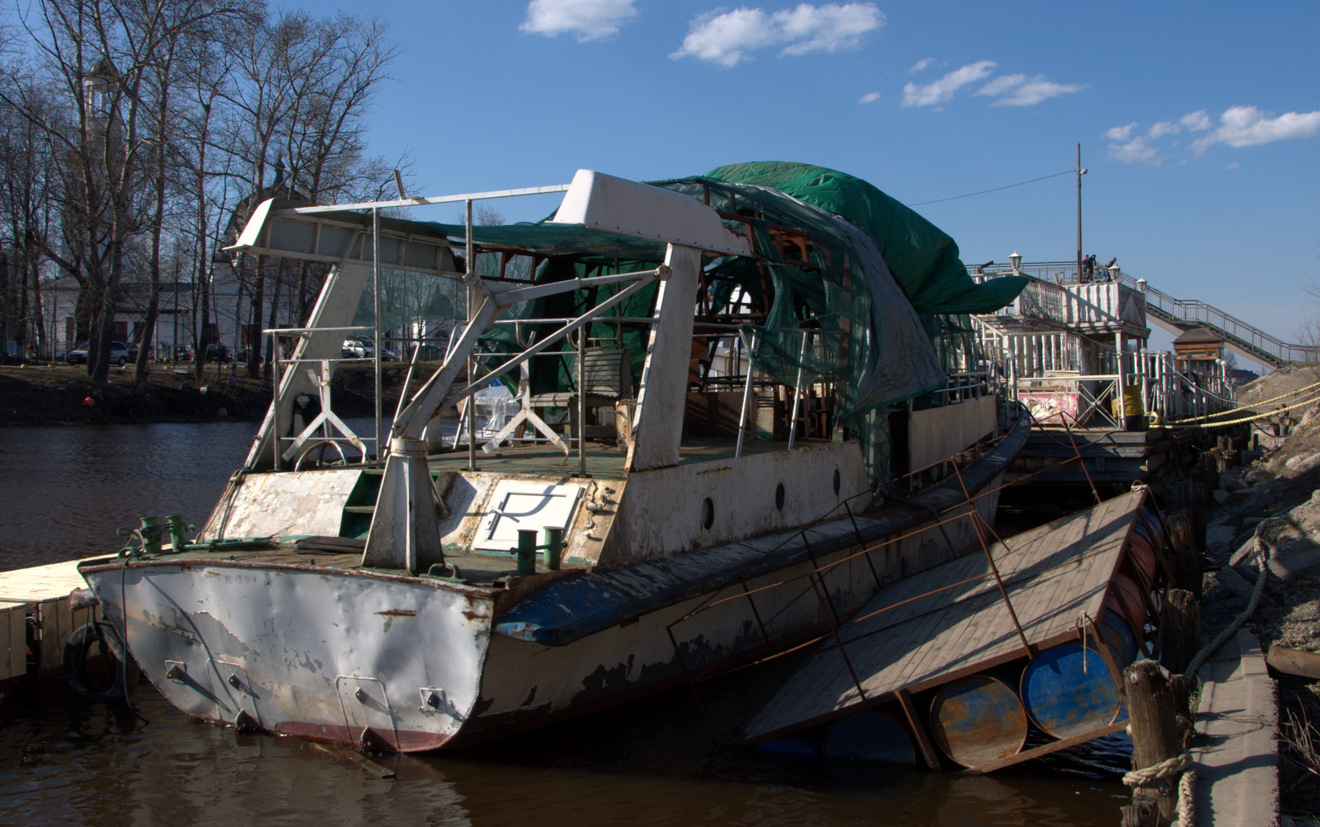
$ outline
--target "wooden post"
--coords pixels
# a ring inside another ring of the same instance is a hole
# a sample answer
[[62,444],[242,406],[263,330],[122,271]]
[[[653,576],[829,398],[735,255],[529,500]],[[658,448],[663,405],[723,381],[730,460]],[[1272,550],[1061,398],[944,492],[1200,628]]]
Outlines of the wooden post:
[[[1128,667],[1124,674],[1126,694],[1133,745],[1133,770],[1149,768],[1182,753],[1182,734],[1178,726],[1176,702],[1168,673],[1157,662],[1142,659]],[[1177,777],[1159,780],[1153,787],[1139,787],[1134,790],[1134,801],[1148,800],[1155,802],[1163,819],[1171,821],[1175,816],[1177,793]]]
[[1199,597],[1202,591],[1202,556],[1197,547],[1194,532],[1195,523],[1191,510],[1186,508],[1179,508],[1169,511],[1166,522],[1169,539],[1173,546],[1174,570],[1174,587],[1187,590]]
[[1162,609],[1158,635],[1160,662],[1173,673],[1180,673],[1185,670],[1201,644],[1199,601],[1190,590],[1167,589]]
[[1140,800],[1122,808],[1121,827],[1156,827],[1160,824],[1158,808],[1153,801]]

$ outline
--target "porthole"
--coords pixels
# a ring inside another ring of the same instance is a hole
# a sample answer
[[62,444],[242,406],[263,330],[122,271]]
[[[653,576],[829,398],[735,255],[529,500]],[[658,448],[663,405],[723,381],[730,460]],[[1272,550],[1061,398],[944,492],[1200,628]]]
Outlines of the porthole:
[[701,508],[701,522],[702,528],[708,530],[712,527],[714,520],[714,508],[713,501],[708,497],[703,500]]
[[836,468],[833,474],[833,489],[835,494],[838,495],[841,490],[841,476],[840,471]]
[[786,496],[785,485],[781,482],[777,486],[775,492],[775,505],[777,509],[782,512],[785,504]]

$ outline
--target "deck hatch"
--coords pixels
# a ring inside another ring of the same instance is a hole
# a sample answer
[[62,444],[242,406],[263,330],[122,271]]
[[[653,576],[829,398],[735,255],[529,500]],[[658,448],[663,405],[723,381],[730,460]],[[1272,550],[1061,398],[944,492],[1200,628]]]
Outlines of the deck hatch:
[[496,485],[473,545],[475,549],[491,551],[514,551],[517,547],[519,530],[536,530],[539,542],[545,528],[567,529],[582,491],[581,486],[568,484],[550,484],[534,482],[503,480]]

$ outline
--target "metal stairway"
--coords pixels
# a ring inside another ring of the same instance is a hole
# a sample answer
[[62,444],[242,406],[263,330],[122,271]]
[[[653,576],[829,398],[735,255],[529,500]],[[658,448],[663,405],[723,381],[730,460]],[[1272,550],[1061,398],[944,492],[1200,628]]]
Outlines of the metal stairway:
[[1315,362],[1320,360],[1320,347],[1286,343],[1245,322],[1202,301],[1176,299],[1121,271],[1118,275],[1120,282],[1145,294],[1147,316],[1173,332],[1181,333],[1197,327],[1204,327],[1218,335],[1229,345],[1244,352],[1249,357],[1276,368],[1292,362]]

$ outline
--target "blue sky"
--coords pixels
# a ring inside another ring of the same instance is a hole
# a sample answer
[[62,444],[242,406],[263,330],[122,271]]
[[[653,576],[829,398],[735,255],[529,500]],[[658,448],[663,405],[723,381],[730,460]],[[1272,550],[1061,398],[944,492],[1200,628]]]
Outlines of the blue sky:
[[[547,0],[477,3],[436,0],[342,0],[335,9],[385,20],[404,49],[375,108],[371,150],[392,159],[411,151],[417,191],[426,195],[566,183],[580,166],[639,180],[697,175],[721,164],[753,160],[805,161],[854,173],[916,209],[959,241],[964,262],[1004,261],[1015,248],[1029,261],[1074,259],[1076,243],[1076,151],[1082,147],[1084,249],[1179,298],[1206,300],[1288,341],[1318,305],[1301,287],[1320,280],[1320,2],[887,2],[792,3],[763,0],[724,6],[702,0]],[[503,205],[506,218],[541,217],[547,207]],[[328,6],[279,0],[272,5],[326,14]],[[1058,174],[1053,178],[972,197],[958,197]]]

